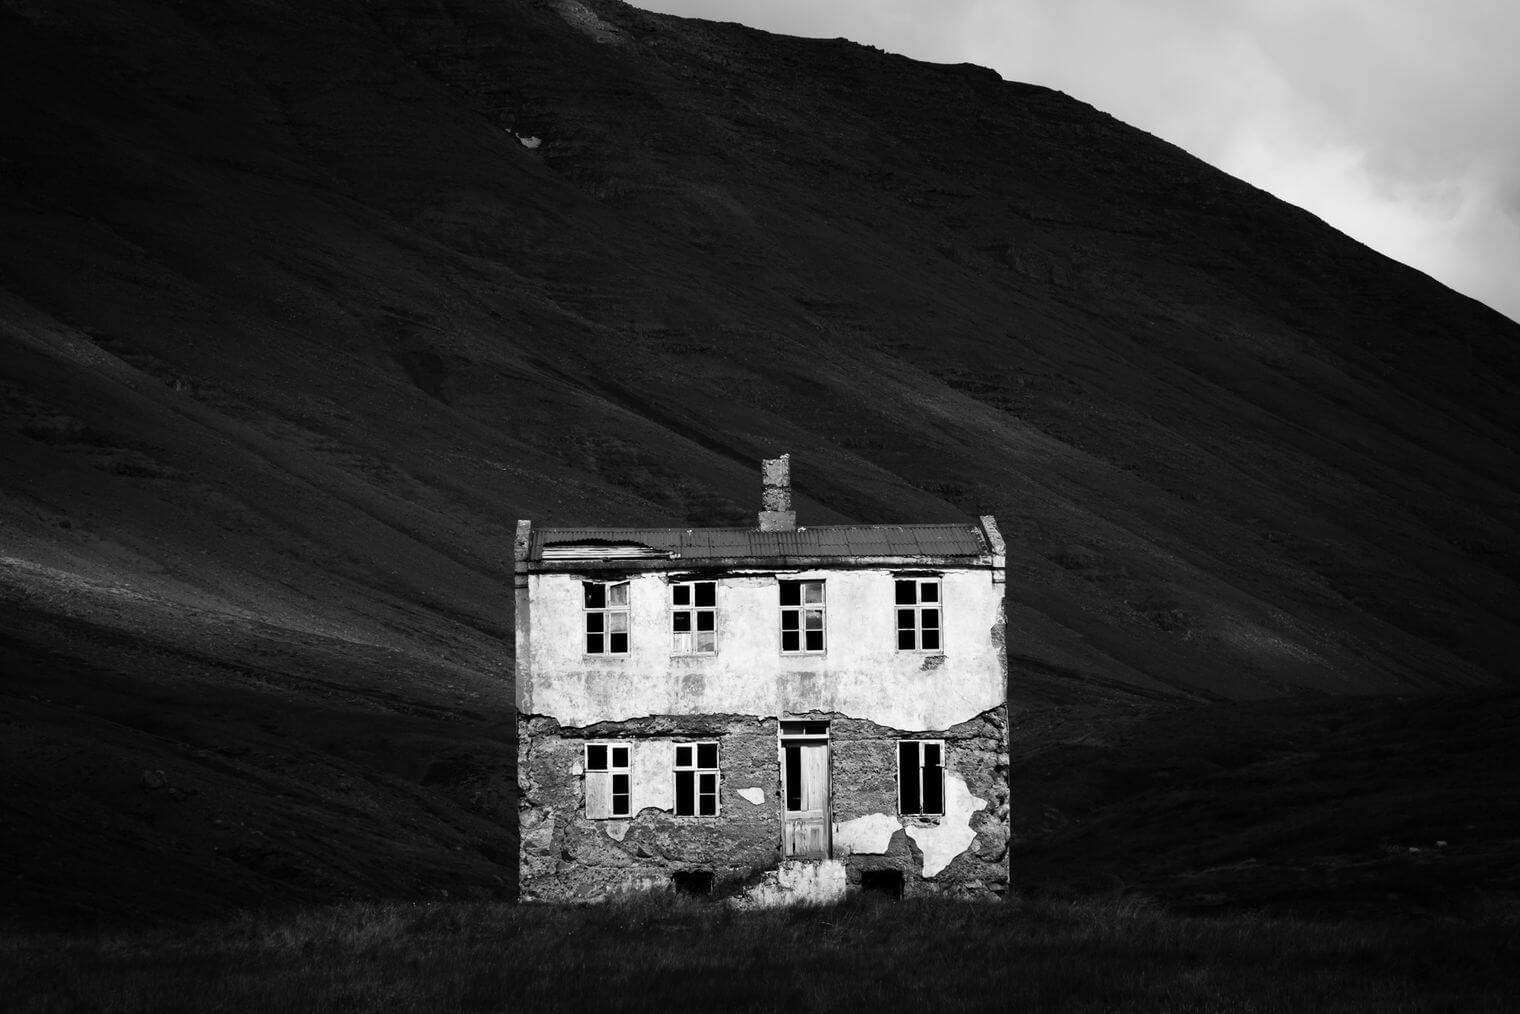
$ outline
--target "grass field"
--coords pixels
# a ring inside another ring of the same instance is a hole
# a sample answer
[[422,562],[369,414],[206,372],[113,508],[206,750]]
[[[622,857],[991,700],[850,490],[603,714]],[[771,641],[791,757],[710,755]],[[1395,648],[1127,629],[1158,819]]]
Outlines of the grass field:
[[1174,915],[1140,898],[995,904],[854,901],[831,907],[746,912],[672,897],[585,908],[493,904],[355,905],[306,909],[283,916],[238,917],[189,932],[3,938],[0,989],[10,1011],[323,1011],[346,1010],[723,1011],[926,1010],[1363,1011],[1510,1011],[1520,993],[1520,903],[1493,900],[1459,915],[1381,922],[1316,922],[1243,913],[1207,918]]

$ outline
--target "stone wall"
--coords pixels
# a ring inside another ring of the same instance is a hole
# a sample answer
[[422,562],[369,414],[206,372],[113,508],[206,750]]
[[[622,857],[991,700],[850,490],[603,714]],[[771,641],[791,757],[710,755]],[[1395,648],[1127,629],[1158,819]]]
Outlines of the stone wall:
[[[569,729],[544,716],[520,718],[520,816],[522,835],[521,893],[524,900],[591,900],[627,890],[663,890],[711,882],[715,894],[759,897],[780,870],[782,797],[777,720],[738,715],[654,716]],[[841,714],[815,713],[803,717],[830,723],[830,781],[834,859],[842,864],[849,887],[897,880],[904,896],[941,893],[996,897],[1007,888],[1008,799],[1005,707],[1000,706],[946,730],[905,732]],[[945,813],[939,817],[898,815],[897,742],[903,738],[945,740]],[[632,815],[625,819],[588,819],[585,815],[584,745],[590,740],[629,744],[633,761]],[[674,815],[671,760],[676,741],[716,740],[720,745],[719,814],[709,817]]]

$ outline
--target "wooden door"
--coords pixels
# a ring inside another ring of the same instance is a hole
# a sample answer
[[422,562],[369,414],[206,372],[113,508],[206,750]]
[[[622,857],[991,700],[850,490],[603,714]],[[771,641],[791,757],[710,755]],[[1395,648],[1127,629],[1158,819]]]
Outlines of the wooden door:
[[783,855],[792,858],[826,859],[830,852],[830,819],[828,741],[783,740]]

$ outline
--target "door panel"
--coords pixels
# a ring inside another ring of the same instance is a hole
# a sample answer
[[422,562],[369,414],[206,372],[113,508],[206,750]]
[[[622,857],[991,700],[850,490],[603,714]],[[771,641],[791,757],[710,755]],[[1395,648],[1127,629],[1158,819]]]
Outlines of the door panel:
[[784,855],[791,858],[828,858],[830,850],[828,756],[828,742],[783,741],[783,784],[784,788],[783,841]]

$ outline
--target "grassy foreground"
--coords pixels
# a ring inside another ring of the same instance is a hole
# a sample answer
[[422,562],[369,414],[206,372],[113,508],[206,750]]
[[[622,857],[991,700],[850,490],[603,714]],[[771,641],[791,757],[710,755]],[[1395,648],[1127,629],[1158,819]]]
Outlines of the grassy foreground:
[[593,908],[521,907],[504,904],[349,905],[306,910],[283,917],[248,916],[186,932],[153,931],[80,937],[11,934],[0,939],[0,992],[11,1011],[649,1010],[749,1011],[928,1010],[1361,1011],[1508,1010],[1520,994],[1520,908],[1496,903],[1468,915],[1392,922],[1319,922],[1246,914],[1206,918],[1172,915],[1142,900],[1044,901],[1003,905],[854,901],[824,908],[741,912],[689,901],[658,898]]

